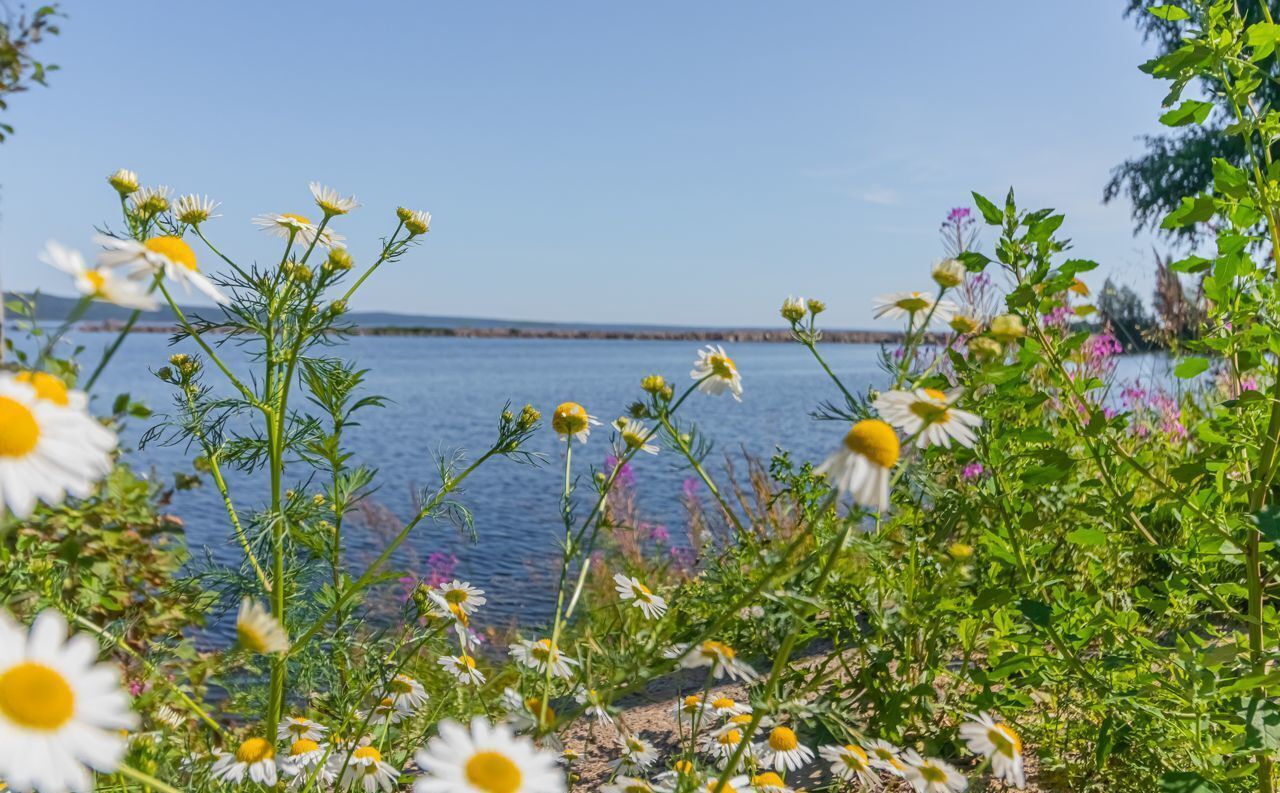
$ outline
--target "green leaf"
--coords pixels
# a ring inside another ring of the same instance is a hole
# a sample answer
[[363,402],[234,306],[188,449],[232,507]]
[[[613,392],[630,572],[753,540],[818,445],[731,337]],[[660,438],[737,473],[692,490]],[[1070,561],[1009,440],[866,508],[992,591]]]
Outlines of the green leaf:
[[1220,789],[1215,785],[1196,772],[1167,772],[1160,778],[1159,789],[1162,793],[1221,793]]
[[1161,228],[1167,230],[1173,230],[1179,227],[1192,225],[1206,221],[1212,218],[1215,212],[1215,203],[1210,195],[1200,195],[1195,197],[1182,197],[1179,207],[1170,212],[1162,221]]
[[1159,118],[1160,122],[1168,126],[1177,127],[1192,124],[1201,124],[1207,119],[1213,107],[1213,103],[1195,100],[1184,100],[1179,106],[1166,112]]
[[1184,9],[1175,5],[1161,5],[1148,7],[1147,12],[1160,19],[1171,22],[1184,20],[1189,18],[1188,12]]
[[1248,27],[1246,34],[1247,43],[1253,51],[1251,60],[1256,61],[1266,57],[1274,51],[1280,39],[1280,25],[1267,22],[1260,22]]
[[1196,273],[1208,270],[1212,263],[1211,260],[1198,256],[1193,255],[1172,263],[1168,266],[1175,272]]
[[1018,607],[1024,616],[1035,625],[1042,627],[1046,627],[1051,623],[1052,613],[1052,608],[1047,604],[1042,601],[1030,599],[1025,599],[1019,602]]
[[1096,546],[1105,544],[1108,538],[1108,534],[1102,530],[1095,528],[1081,527],[1070,532],[1066,535],[1066,539],[1073,544],[1081,546]]
[[976,252],[967,251],[959,254],[956,258],[965,265],[967,271],[972,272],[981,272],[992,260],[983,254]]
[[972,193],[976,204],[987,223],[991,225],[1000,225],[1003,220],[1003,213],[997,208],[995,204],[985,197],[975,192]]
[[1255,695],[1248,700],[1238,714],[1245,721],[1244,748],[1256,750],[1274,750],[1280,747],[1280,705]]
[[1188,357],[1180,362],[1174,370],[1174,375],[1181,379],[1189,379],[1194,378],[1206,371],[1209,367],[1209,362],[1207,358],[1201,357]]

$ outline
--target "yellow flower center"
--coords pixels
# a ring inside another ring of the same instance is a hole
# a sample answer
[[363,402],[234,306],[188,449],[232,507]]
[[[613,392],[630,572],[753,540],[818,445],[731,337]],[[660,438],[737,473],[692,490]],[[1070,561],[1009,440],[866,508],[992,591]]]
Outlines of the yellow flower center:
[[84,272],[85,279],[90,283],[96,293],[101,293],[105,285],[105,276],[97,269]]
[[353,752],[353,758],[357,760],[370,760],[374,763],[382,761],[382,757],[378,749],[372,746],[362,746]]
[[922,292],[913,292],[910,296],[899,299],[895,304],[899,308],[911,313],[915,313],[923,310],[927,308],[929,304],[929,300]]
[[247,740],[239,747],[236,753],[237,761],[248,764],[254,764],[274,758],[274,751],[271,745],[264,739],[255,737]]
[[408,679],[403,676],[396,676],[391,682],[389,687],[392,692],[403,695],[411,693],[413,689],[412,683]]
[[988,738],[995,747],[998,752],[1008,757],[1013,758],[1022,751],[1022,743],[1019,735],[1007,725],[1002,723],[996,723],[988,732]]
[[266,636],[254,625],[246,621],[239,621],[236,627],[238,639],[242,647],[252,652],[260,654],[268,654],[268,641]]
[[744,726],[749,724],[752,720],[752,716],[748,714],[739,714],[730,718],[728,722]]
[[721,745],[730,746],[736,746],[741,740],[741,734],[738,730],[734,729],[725,732],[718,737],[717,740]]
[[638,599],[647,602],[652,601],[652,593],[644,584],[637,582],[633,582],[632,587],[633,595]]
[[301,735],[305,733],[311,728],[311,724],[304,720],[291,720],[287,726],[287,730],[295,735]]
[[56,731],[70,721],[74,713],[75,695],[65,678],[58,672],[42,664],[31,662],[21,662],[0,675],[0,712],[10,721],[22,728],[40,731]]
[[308,753],[319,749],[319,745],[316,741],[308,739],[299,739],[292,744],[290,751],[291,756],[296,756]]
[[855,770],[865,770],[868,766],[868,757],[865,751],[861,747],[854,745],[846,745],[844,748],[846,753],[843,757],[844,763]]
[[947,774],[940,768],[929,763],[926,763],[919,766],[920,775],[925,781],[933,783],[945,783],[947,780]]
[[466,590],[460,589],[451,589],[445,593],[445,599],[448,603],[455,604],[460,604],[466,602],[468,599],[468,594]]
[[844,439],[845,445],[851,451],[864,457],[883,468],[892,468],[900,458],[900,444],[898,438],[892,427],[886,423],[877,419],[867,419],[855,423]]
[[475,669],[476,665],[474,659],[467,655],[462,655],[458,659],[461,665],[462,665],[469,669]]
[[885,748],[879,747],[872,750],[878,760],[885,762],[896,768],[902,768],[901,762],[894,756],[893,752]]
[[733,699],[725,698],[718,698],[712,702],[712,707],[720,710],[731,709],[735,706],[735,702]]
[[752,778],[752,784],[758,787],[772,787],[783,788],[785,784],[781,777],[775,772],[769,771],[757,775]]
[[553,724],[556,720],[556,713],[550,705],[546,705],[544,710],[544,706],[542,700],[536,697],[532,697],[525,700],[525,705],[528,710],[544,724]]
[[541,639],[532,646],[530,653],[534,658],[544,662],[550,659],[551,655],[551,647],[550,640],[546,639]]
[[796,749],[798,745],[797,735],[789,728],[780,726],[773,729],[770,734],[768,741],[769,747],[775,751],[790,751]]
[[683,705],[686,711],[692,711],[696,710],[700,703],[699,697],[692,695],[685,697]]
[[44,372],[22,372],[16,375],[16,379],[33,387],[38,397],[64,407],[69,404],[68,390],[66,384],[59,378],[54,375]]
[[713,640],[703,641],[701,648],[704,655],[712,657],[714,659],[723,659],[727,661],[731,661],[735,658],[736,654],[734,650],[726,644]]
[[193,272],[197,270],[197,262],[195,252],[185,241],[178,237],[170,236],[160,236],[148,239],[142,244],[150,251],[165,257],[170,261],[183,267]]
[[679,774],[684,775],[688,775],[693,773],[694,769],[693,763],[687,760],[679,760],[673,765],[673,769]]
[[473,786],[487,793],[514,793],[519,790],[522,782],[522,774],[519,768],[511,759],[496,751],[482,751],[474,754],[465,764],[465,775],[468,782]]
[[938,389],[922,389],[928,398],[933,401],[917,400],[911,403],[910,409],[912,413],[928,423],[946,423],[951,416],[947,406],[947,396]]
[[554,431],[562,435],[571,435],[579,433],[588,428],[588,415],[584,407],[574,402],[566,402],[559,405],[553,413],[552,426]]
[[0,457],[23,457],[34,450],[40,437],[40,428],[32,411],[22,404],[11,398],[0,396]]
[[278,216],[292,222],[280,223],[290,228],[296,225],[307,226],[311,225],[311,221],[305,216],[299,214],[289,213],[284,213]]
[[621,436],[625,444],[628,448],[634,449],[642,447],[646,441],[646,432],[641,428],[630,428],[633,426],[628,424],[628,428],[622,430]]
[[708,363],[714,375],[721,378],[730,379],[737,373],[736,366],[733,360],[726,355],[713,354],[709,356]]

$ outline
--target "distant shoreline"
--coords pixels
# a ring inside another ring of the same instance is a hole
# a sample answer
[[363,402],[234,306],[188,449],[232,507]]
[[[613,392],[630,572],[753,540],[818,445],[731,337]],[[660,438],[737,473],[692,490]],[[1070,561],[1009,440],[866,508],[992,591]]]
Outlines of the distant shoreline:
[[[354,335],[382,337],[392,336],[503,339],[613,340],[783,343],[793,341],[791,331],[784,329],[664,329],[659,328],[613,329],[591,328],[466,327],[368,326],[355,328]],[[821,340],[831,343],[856,344],[891,344],[901,342],[904,334],[896,331],[858,330],[823,330]],[[82,332],[119,332],[124,322],[109,320],[77,323],[76,329]],[[181,331],[176,325],[138,324],[130,332],[171,334]]]

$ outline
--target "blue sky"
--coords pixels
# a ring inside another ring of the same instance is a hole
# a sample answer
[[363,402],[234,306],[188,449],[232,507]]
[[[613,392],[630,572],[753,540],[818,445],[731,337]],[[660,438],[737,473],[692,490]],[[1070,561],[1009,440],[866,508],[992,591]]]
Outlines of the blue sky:
[[45,55],[62,66],[49,88],[15,98],[6,117],[18,130],[0,149],[0,274],[5,288],[68,292],[65,282],[35,259],[49,238],[89,250],[93,224],[115,218],[114,197],[102,177],[121,165],[138,171],[144,182],[208,194],[223,204],[207,231],[233,258],[275,261],[279,248],[248,223],[260,211],[310,211],[307,183],[315,178],[357,196],[365,205],[342,223],[358,262],[370,259],[398,204],[431,210],[435,219],[427,243],[371,283],[355,300],[355,308],[525,319],[772,326],[781,298],[794,293],[826,299],[832,326],[872,327],[871,300],[877,293],[927,284],[929,266],[940,254],[937,227],[949,207],[967,202],[970,189],[1000,195],[1012,184],[1024,204],[1065,210],[1077,254],[1102,261],[1102,270],[1149,293],[1150,239],[1133,236],[1126,205],[1100,203],[1111,166],[1142,150],[1135,136],[1156,131],[1162,88],[1135,68],[1149,53],[1115,0],[874,3],[861,1],[653,0],[643,3],[560,2],[202,3],[66,0],[64,35],[48,44]]

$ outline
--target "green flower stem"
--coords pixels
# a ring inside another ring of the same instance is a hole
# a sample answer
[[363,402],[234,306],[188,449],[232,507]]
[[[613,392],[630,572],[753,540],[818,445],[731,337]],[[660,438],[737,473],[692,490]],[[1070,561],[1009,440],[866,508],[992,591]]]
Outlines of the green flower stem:
[[121,764],[117,770],[120,775],[127,777],[142,784],[145,788],[152,788],[163,793],[181,793],[176,789],[162,782],[150,775],[146,774],[127,765]]
[[681,437],[667,417],[664,415],[659,418],[660,425],[666,429],[676,444],[678,449],[685,457],[717,501],[728,520],[732,523],[740,540],[746,540],[750,538],[743,525],[718,488],[705,470],[701,463],[697,460],[685,439]]
[[342,297],[343,302],[349,301],[351,297],[361,286],[378,268],[383,263],[389,258],[393,250],[399,254],[413,237],[412,235],[398,242],[395,240],[404,226],[401,220],[386,244],[381,255],[352,285]]
[[192,327],[182,311],[176,304],[164,283],[160,282],[158,287],[170,307],[174,312],[184,330],[201,348],[228,380],[247,401],[261,409],[264,407],[256,397],[230,370],[209,344]]
[[342,607],[356,594],[371,585],[381,567],[408,537],[412,530],[434,510],[446,496],[458,487],[472,473],[481,465],[500,451],[496,445],[488,450],[457,476],[445,482],[438,493],[430,499],[400,531],[358,579],[338,596],[335,601],[292,645],[286,657],[296,654],[335,614]]

